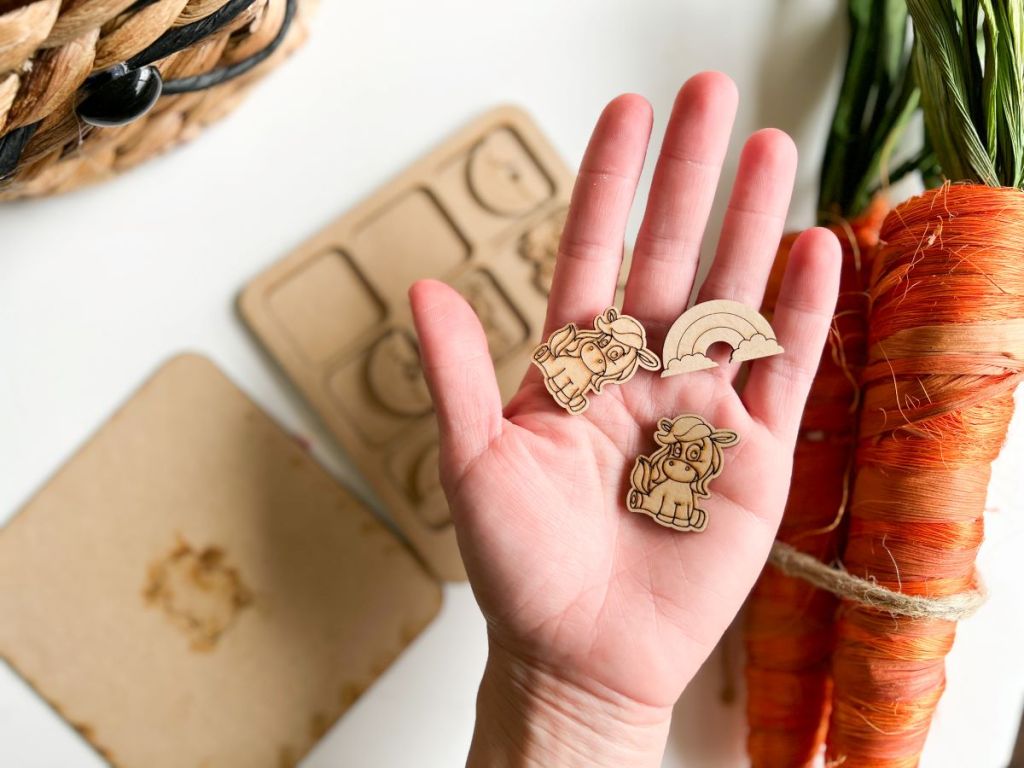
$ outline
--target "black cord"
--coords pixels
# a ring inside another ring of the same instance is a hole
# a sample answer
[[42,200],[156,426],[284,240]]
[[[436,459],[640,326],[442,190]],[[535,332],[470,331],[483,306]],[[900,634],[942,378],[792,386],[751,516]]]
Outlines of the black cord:
[[16,170],[23,151],[29,140],[39,127],[41,121],[20,127],[0,137],[0,182],[8,177]]
[[125,62],[129,69],[137,69],[155,62],[191,46],[201,40],[218,31],[254,4],[255,0],[230,0],[215,12],[199,20],[183,26],[171,28],[150,45]]
[[249,72],[268,58],[279,48],[286,38],[295,15],[297,7],[297,0],[286,0],[285,14],[278,32],[274,39],[260,51],[241,61],[223,68],[194,76],[165,81],[163,87],[163,93],[172,95],[193,92],[219,85]]
[[124,13],[135,13],[159,1],[160,0],[138,0],[130,6]]

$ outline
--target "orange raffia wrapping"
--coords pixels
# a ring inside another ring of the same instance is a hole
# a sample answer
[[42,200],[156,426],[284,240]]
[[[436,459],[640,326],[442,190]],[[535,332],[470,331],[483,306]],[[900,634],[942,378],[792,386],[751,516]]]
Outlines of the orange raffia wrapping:
[[[833,326],[808,399],[796,446],[790,494],[778,538],[828,563],[839,555],[840,522],[845,504],[852,461],[856,423],[857,381],[866,353],[866,291],[870,257],[889,204],[878,196],[866,211],[852,221],[832,225],[844,249],[840,294]],[[821,752],[828,716],[830,666],[836,598],[804,581],[786,576],[768,565],[748,600],[746,617],[748,749],[753,768],[808,765]],[[767,313],[772,313],[790,248],[798,233],[785,236],[775,263],[763,307]]]
[[[1000,451],[1013,411],[1012,393],[1024,374],[1024,191],[965,184],[941,187],[896,207],[884,222],[875,256],[870,287],[868,358],[863,374],[856,470],[843,563],[850,572],[906,594],[939,597],[962,593],[975,587],[975,557],[983,536],[983,514],[991,463]],[[838,613],[833,664],[834,692],[827,741],[828,763],[845,768],[909,768],[918,764],[935,707],[944,687],[944,657],[952,646],[956,625],[954,621],[893,616],[844,599]]]

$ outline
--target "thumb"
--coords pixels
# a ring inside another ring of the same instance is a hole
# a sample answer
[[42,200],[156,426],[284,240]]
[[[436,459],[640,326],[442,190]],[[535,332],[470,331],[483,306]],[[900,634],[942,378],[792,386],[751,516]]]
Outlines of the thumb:
[[436,410],[441,440],[442,455],[450,462],[447,466],[459,477],[471,461],[480,455],[499,434],[502,427],[502,407],[500,394],[484,331],[475,313],[462,296],[445,283],[423,279],[412,286],[409,295],[413,318],[420,345],[423,369]]

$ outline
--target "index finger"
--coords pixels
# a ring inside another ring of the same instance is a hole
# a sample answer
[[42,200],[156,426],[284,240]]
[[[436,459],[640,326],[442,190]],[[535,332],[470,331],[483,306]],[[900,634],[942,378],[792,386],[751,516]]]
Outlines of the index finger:
[[612,303],[622,258],[626,225],[645,157],[652,124],[652,109],[641,96],[626,94],[615,99],[607,105],[597,122],[583,159],[573,192],[571,205],[561,240],[551,287],[544,336],[569,322],[588,324]]

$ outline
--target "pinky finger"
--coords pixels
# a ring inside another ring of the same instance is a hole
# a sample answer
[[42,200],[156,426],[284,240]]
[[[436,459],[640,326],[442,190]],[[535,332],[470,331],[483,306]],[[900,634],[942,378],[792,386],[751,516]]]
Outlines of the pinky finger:
[[791,440],[797,432],[809,390],[818,366],[830,328],[838,293],[841,258],[840,244],[834,234],[823,228],[813,228],[803,233],[795,242],[790,255],[774,313],[773,325],[780,343],[786,351],[782,354],[758,360],[753,364],[750,376],[743,393],[743,399],[751,416],[775,432]]

